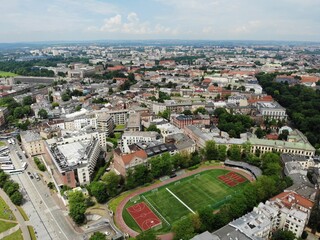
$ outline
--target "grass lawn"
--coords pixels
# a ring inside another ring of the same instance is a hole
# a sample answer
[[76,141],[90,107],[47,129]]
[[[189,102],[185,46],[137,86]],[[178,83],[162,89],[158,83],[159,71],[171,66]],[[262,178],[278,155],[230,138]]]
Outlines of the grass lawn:
[[32,240],[37,240],[33,226],[27,226],[30,236]]
[[115,130],[124,130],[125,129],[125,125],[116,125]]
[[[9,207],[1,197],[0,200],[0,218],[9,220],[15,220],[15,218],[12,212],[9,208]],[[11,215],[11,219],[10,218]]]
[[22,232],[19,228],[19,230],[11,234],[4,238],[2,239],[5,240],[23,240],[23,237]]
[[[216,178],[229,172],[228,170],[220,169],[203,171],[202,173],[194,175],[188,177],[142,194],[140,195],[140,199],[134,202],[129,201],[126,205],[125,209],[130,206],[142,201],[146,202],[149,206],[153,206],[160,214],[154,211],[161,220],[161,215],[172,225],[183,217],[187,215],[209,206],[213,209],[219,209],[220,206],[228,201],[234,195],[241,191],[242,189],[249,181],[239,184],[234,187],[230,187]],[[140,230],[134,220],[126,210],[123,211],[123,216],[128,226],[137,231]],[[163,228],[157,232],[165,232],[170,230],[170,226],[164,223],[163,224]]]
[[108,204],[108,208],[112,210],[114,212],[115,212],[117,207],[121,201],[127,197],[128,195],[132,193],[132,191],[128,191],[124,193],[117,197],[112,199]]
[[0,220],[0,233],[5,231],[17,225],[17,223],[5,222]]
[[22,216],[25,221],[29,221],[29,219],[27,215],[21,206],[16,206]]
[[0,147],[5,146],[6,146],[6,143],[2,141],[0,141]]
[[12,77],[17,76],[17,74],[9,72],[0,71],[0,77]]

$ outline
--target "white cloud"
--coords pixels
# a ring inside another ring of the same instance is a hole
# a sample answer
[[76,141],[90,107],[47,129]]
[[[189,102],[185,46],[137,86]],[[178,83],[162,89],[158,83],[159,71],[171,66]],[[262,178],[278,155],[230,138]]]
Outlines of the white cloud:
[[121,28],[122,24],[122,18],[119,14],[115,16],[108,19],[105,19],[105,23],[104,24],[101,28],[101,31],[114,32],[118,31]]
[[153,25],[146,21],[145,22],[141,22],[136,12],[130,12],[125,19],[127,21],[122,20],[122,15],[118,14],[105,20],[103,26],[99,28],[92,26],[87,29],[90,31],[97,31],[113,33],[116,32],[121,33],[138,35],[155,34],[177,34],[177,30],[166,27],[160,24]]

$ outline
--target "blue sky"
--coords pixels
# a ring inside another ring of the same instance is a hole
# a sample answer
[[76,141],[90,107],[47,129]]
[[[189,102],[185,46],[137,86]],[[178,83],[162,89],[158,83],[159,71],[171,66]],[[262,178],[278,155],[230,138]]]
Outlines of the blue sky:
[[50,41],[69,40],[90,40],[127,39],[132,40],[139,39],[176,39],[235,40],[283,40],[320,41],[320,0],[189,0],[67,0],[1,0],[0,35],[0,42]]

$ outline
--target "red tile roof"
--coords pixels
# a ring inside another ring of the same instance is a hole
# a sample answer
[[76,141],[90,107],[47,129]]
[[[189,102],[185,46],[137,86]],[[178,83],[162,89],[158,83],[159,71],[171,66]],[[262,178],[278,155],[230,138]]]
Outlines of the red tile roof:
[[147,155],[145,151],[143,150],[139,150],[129,154],[125,154],[121,156],[124,163],[126,165],[130,164],[131,161],[135,158],[139,158],[145,160],[143,159],[147,159],[148,156]]
[[301,76],[301,82],[306,83],[306,82],[313,83],[313,82],[315,83],[319,81],[320,79],[319,77],[313,76]]
[[288,208],[290,208],[296,204],[301,206],[307,209],[311,209],[313,207],[314,203],[308,199],[305,198],[298,194],[294,192],[290,191],[291,192],[283,192],[279,194],[272,198],[270,199],[274,201],[278,199],[279,200]]

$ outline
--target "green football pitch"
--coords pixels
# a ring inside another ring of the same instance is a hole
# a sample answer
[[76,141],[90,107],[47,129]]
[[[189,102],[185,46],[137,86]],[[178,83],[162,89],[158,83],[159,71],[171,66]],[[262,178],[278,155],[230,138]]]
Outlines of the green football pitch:
[[17,74],[9,72],[0,71],[0,77],[12,77],[17,76]]
[[[210,206],[213,209],[219,209],[220,206],[227,202],[236,194],[242,190],[242,188],[250,181],[246,181],[235,186],[231,187],[218,179],[219,176],[228,173],[228,170],[220,169],[213,170],[208,170],[185,178],[163,186],[144,193],[131,199],[126,205],[125,209],[130,206],[142,201],[146,202],[152,210],[152,211],[158,215],[163,222],[167,222],[169,226],[183,217],[191,213],[194,213],[202,208]],[[123,215],[128,225],[137,231],[137,226],[130,224],[134,222],[127,213]]]

